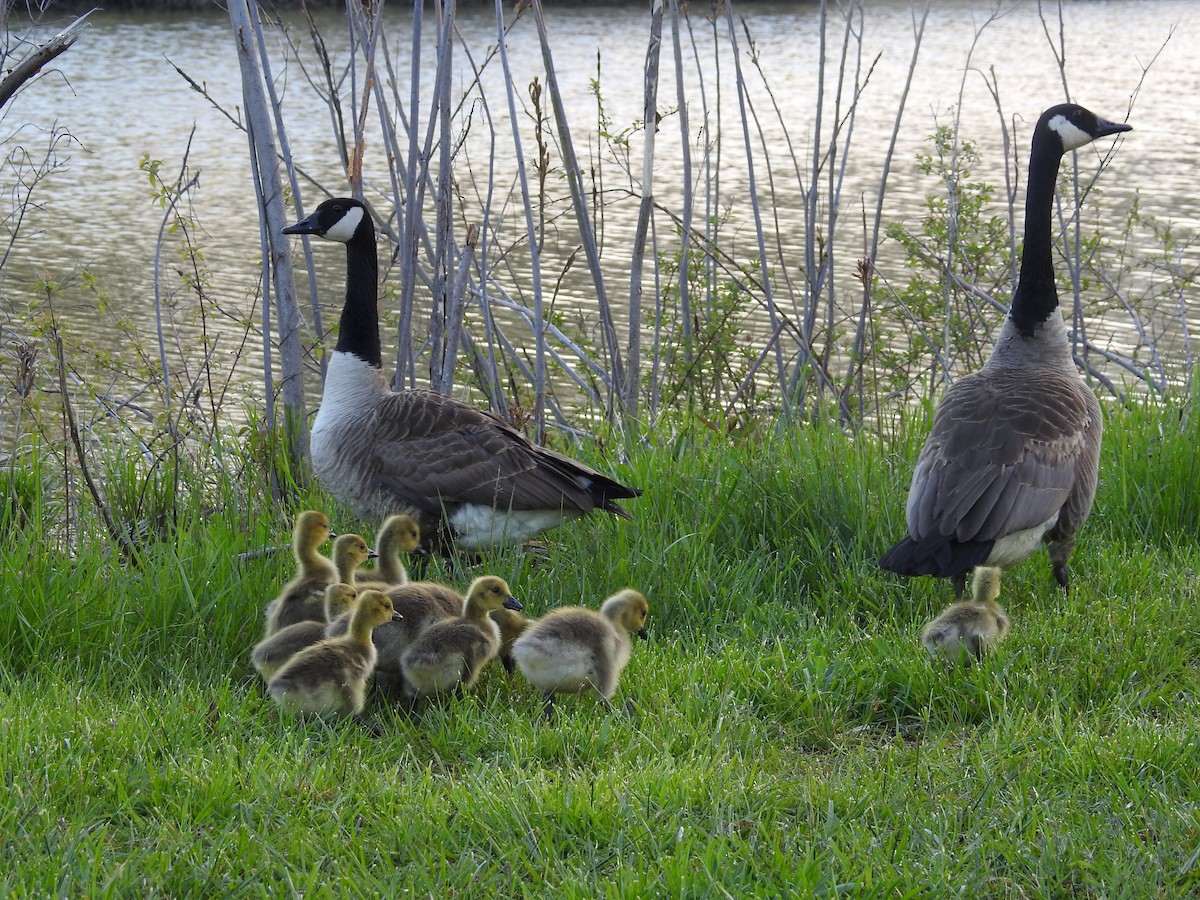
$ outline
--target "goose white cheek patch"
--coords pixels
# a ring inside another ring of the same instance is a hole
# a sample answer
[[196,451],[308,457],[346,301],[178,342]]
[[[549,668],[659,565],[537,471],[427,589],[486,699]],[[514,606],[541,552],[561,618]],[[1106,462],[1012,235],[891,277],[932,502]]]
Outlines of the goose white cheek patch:
[[1085,145],[1093,140],[1093,136],[1076,126],[1065,116],[1060,114],[1053,117],[1048,123],[1050,128],[1057,133],[1062,141],[1065,150],[1069,151],[1074,150]]
[[343,243],[349,242],[353,237],[365,211],[360,207],[351,207],[339,220],[322,235],[326,239]]

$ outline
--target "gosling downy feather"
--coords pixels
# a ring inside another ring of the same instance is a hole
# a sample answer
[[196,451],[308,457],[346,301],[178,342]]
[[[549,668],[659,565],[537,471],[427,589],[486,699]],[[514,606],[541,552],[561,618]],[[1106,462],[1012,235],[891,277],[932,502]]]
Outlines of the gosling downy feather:
[[259,642],[254,648],[251,654],[252,663],[264,680],[269,680],[295,653],[324,639],[328,620],[332,621],[344,613],[348,615],[353,609],[357,596],[356,587],[343,583],[334,583],[327,587],[325,593],[325,621],[303,621],[285,627]]
[[648,603],[642,594],[632,589],[626,589],[605,600],[599,612],[581,607],[567,607],[553,610],[538,620],[514,643],[512,654],[523,675],[544,694],[547,714],[551,712],[555,693],[593,692],[608,710],[612,710],[611,699],[617,687],[620,675],[631,655],[631,632],[646,639],[645,623],[648,613]]
[[467,549],[520,542],[541,531],[599,509],[628,518],[616,500],[638,496],[641,491],[623,485],[570,458],[536,445],[498,418],[452,398],[422,390],[391,391],[382,371],[378,315],[378,269],[375,229],[367,209],[357,200],[343,198],[324,201],[307,219],[284,229],[284,234],[308,234],[343,243],[347,250],[346,294],[337,343],[329,361],[322,402],[311,431],[311,451],[314,470],[326,488],[363,518],[376,519],[399,510],[413,515],[430,545],[445,550],[453,543]]
[[1004,609],[996,602],[1000,589],[1001,568],[979,567],[974,570],[972,582],[972,598],[952,605],[926,626],[922,634],[922,642],[927,651],[936,658],[940,658],[948,668],[961,661],[968,668],[973,660],[980,660],[985,652],[1008,633],[1010,621]]
[[453,691],[460,691],[474,685],[483,666],[497,654],[500,644],[500,629],[488,614],[493,610],[501,608],[520,610],[522,605],[513,598],[506,582],[495,576],[485,576],[475,580],[469,588],[463,614],[459,617],[434,624],[416,639],[401,659],[405,694],[411,701]]
[[381,526],[376,538],[378,561],[375,571],[365,570],[355,573],[356,585],[361,589],[377,589],[385,591],[394,586],[405,584],[408,580],[408,573],[401,559],[401,554],[412,554],[420,550],[421,536],[419,525],[411,516],[400,514],[387,517]]
[[1101,406],[1077,373],[1059,303],[1053,270],[1051,217],[1056,178],[1062,156],[1098,138],[1130,130],[1129,125],[1106,122],[1080,106],[1065,104],[1044,111],[1033,132],[1026,203],[1025,236],[1019,280],[1009,313],[990,358],[983,368],[958,380],[947,391],[936,410],[931,431],[916,464],[906,508],[908,536],[887,551],[879,565],[903,575],[950,577],[960,598],[967,573],[976,566],[1012,568],[1047,543],[1054,576],[1064,589],[1069,588],[1068,559],[1095,497],[1102,429]]
[[375,664],[376,654],[370,632],[378,625],[391,619],[394,614],[390,598],[378,591],[365,591],[359,597],[353,612],[348,633],[339,638],[327,638],[296,653],[268,682],[268,692],[283,709],[298,716],[332,718],[357,716],[364,708],[366,684]]

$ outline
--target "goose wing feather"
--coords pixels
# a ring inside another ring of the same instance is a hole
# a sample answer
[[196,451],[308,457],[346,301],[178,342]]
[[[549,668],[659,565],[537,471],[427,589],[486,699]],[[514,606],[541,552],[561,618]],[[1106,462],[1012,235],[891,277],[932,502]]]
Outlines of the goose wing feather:
[[953,539],[961,542],[994,540],[1044,523],[1062,509],[1075,486],[1099,422],[1087,400],[1088,390],[1075,376],[1049,371],[984,371],[962,378],[947,391],[935,414],[933,426],[916,465],[907,507],[909,533],[917,542]]
[[424,512],[440,514],[440,504],[476,504],[504,509],[574,509],[587,514],[596,507],[588,487],[591,480],[606,480],[586,466],[535,445],[496,416],[433,392],[410,390],[388,395],[375,409],[371,444],[380,483]]

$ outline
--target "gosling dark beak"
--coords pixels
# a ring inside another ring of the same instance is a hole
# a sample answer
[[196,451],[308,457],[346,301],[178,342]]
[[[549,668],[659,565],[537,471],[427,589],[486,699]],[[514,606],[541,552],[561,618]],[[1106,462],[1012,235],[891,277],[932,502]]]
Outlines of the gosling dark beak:
[[1115,123],[1102,119],[1097,118],[1097,137],[1103,137],[1132,130],[1132,126],[1125,123]]
[[508,596],[503,603],[504,607],[512,610],[519,611],[523,610],[523,605],[512,596]]
[[422,544],[416,547],[411,553],[412,556],[424,558],[428,558],[431,556],[431,552],[429,548]]
[[391,621],[401,621],[405,618],[401,613],[397,611],[393,611],[391,618]]
[[320,234],[320,229],[316,221],[316,215],[315,213],[295,224],[282,229],[282,234]]
[[637,632],[637,636],[643,640],[648,640],[648,633],[645,627],[643,627]]
[[376,559],[380,556],[375,550],[369,550],[367,558],[370,559]]

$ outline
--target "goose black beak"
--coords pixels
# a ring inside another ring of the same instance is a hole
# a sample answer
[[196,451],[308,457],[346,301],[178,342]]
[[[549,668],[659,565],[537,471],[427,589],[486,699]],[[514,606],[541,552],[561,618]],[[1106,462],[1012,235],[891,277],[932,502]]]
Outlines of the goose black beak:
[[637,633],[638,637],[643,640],[648,640],[648,633],[645,627],[642,627]]
[[523,610],[523,605],[512,596],[508,596],[503,603],[504,607],[512,610],[519,611]]
[[1132,126],[1126,123],[1115,123],[1102,119],[1097,119],[1097,137],[1103,137],[1132,130]]
[[316,222],[316,214],[314,213],[294,225],[288,226],[282,229],[282,234],[320,234],[320,229]]

